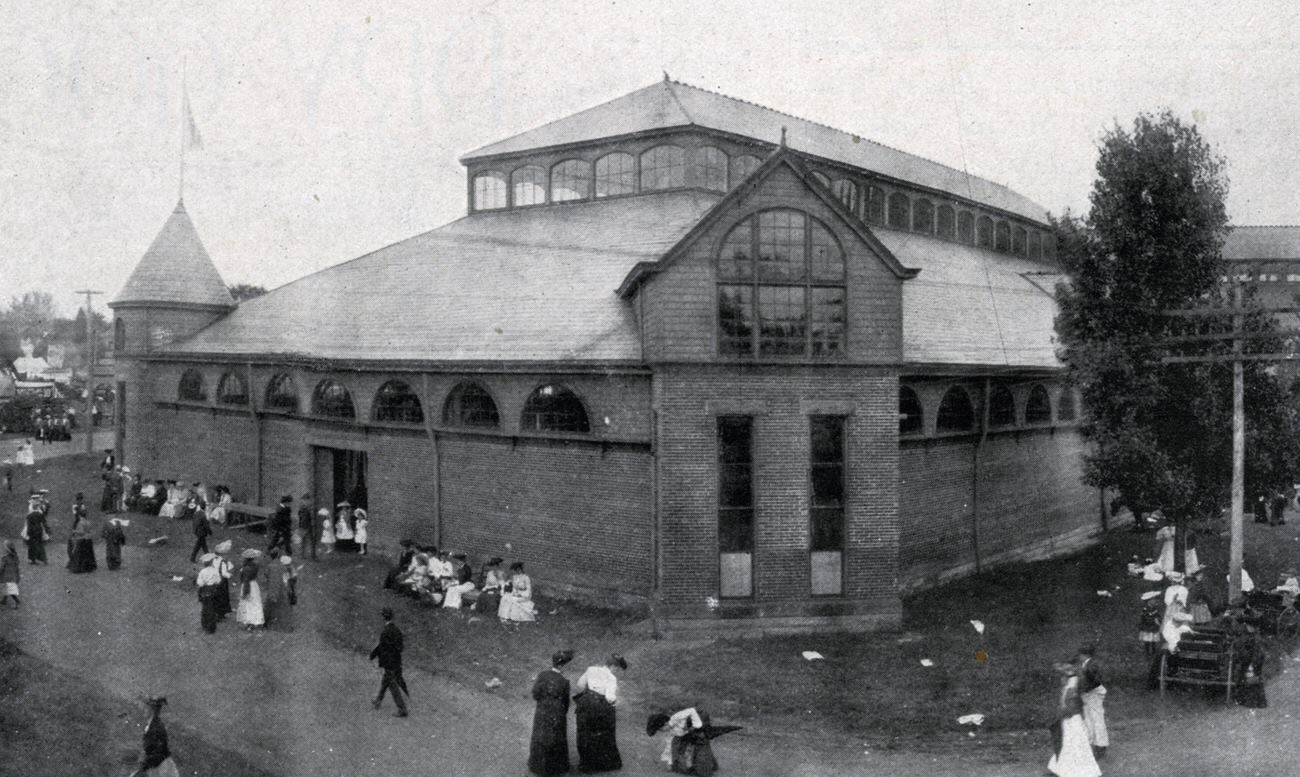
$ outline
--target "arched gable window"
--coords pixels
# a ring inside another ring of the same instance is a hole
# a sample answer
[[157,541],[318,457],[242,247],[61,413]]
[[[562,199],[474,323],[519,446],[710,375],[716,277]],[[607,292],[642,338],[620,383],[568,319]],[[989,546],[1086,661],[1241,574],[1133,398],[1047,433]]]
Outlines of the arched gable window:
[[126,344],[126,327],[125,320],[121,318],[114,318],[114,351],[121,351],[125,350]]
[[1039,424],[1050,423],[1052,419],[1051,401],[1047,390],[1042,384],[1036,384],[1032,388],[1027,399],[1025,415],[1027,424]]
[[878,225],[884,224],[885,220],[885,198],[884,191],[880,188],[874,185],[868,185],[866,188],[866,218],[868,223]]
[[488,391],[475,382],[464,382],[457,385],[449,394],[443,408],[442,417],[443,423],[450,426],[489,428],[499,427],[499,414],[496,404]]
[[818,171],[814,171],[810,174],[816,181],[824,187],[830,188],[831,183],[828,176]]
[[951,240],[955,238],[956,232],[955,210],[949,205],[944,204],[939,206],[936,213],[936,232],[939,237]]
[[964,210],[959,212],[957,220],[957,240],[962,243],[969,244],[974,244],[975,240],[974,215],[969,211]]
[[1041,259],[1042,237],[1038,231],[1030,231],[1028,239],[1028,256],[1033,259]]
[[936,419],[936,431],[941,432],[964,432],[973,430],[975,421],[974,410],[969,395],[961,386],[953,386],[946,391],[941,400]]
[[247,405],[249,401],[249,392],[244,380],[237,372],[226,372],[219,380],[217,392],[217,404],[234,405]]
[[731,172],[730,183],[733,188],[753,173],[760,166],[761,161],[758,157],[751,155],[741,155],[731,159]]
[[1008,222],[1004,221],[999,221],[996,226],[995,241],[995,249],[999,251],[1009,252],[1011,248],[1010,241],[1010,226]]
[[684,149],[674,145],[660,145],[643,152],[640,159],[641,165],[641,190],[647,191],[683,188],[686,184],[686,166]]
[[845,349],[845,256],[837,240],[823,224],[797,210],[773,209],[744,219],[727,234],[718,257],[718,349],[721,354],[750,356],[793,355],[838,356]]
[[568,159],[552,165],[550,179],[550,202],[562,202],[587,199],[591,196],[591,187],[592,175],[590,163],[576,159]]
[[598,198],[636,193],[636,160],[631,154],[620,152],[613,152],[598,159],[595,164],[595,197]]
[[290,375],[281,373],[274,376],[268,384],[265,395],[265,408],[295,413],[299,410],[299,399],[295,382]]
[[178,387],[178,399],[186,401],[207,401],[206,386],[202,374],[194,369],[188,369],[182,374]]
[[888,205],[888,220],[889,226],[907,230],[910,226],[910,202],[907,196],[899,192],[895,192],[889,196]]
[[899,435],[920,434],[923,430],[923,407],[917,394],[911,387],[901,386],[899,393]]
[[580,399],[570,390],[560,384],[548,384],[538,388],[528,397],[523,410],[520,427],[525,431],[589,432],[590,428],[587,413]]
[[1016,227],[1012,234],[1012,246],[1011,250],[1015,254],[1022,256],[1026,255],[1027,251],[1028,233],[1026,229],[1022,227]]
[[712,146],[705,146],[694,150],[694,178],[696,185],[706,189],[723,192],[727,191],[728,161],[727,155],[721,150]]
[[313,415],[329,418],[346,419],[355,419],[355,410],[350,393],[346,387],[335,381],[326,379],[320,382],[317,386],[313,394],[311,407]]
[[504,208],[507,206],[507,187],[505,173],[498,171],[487,171],[474,176],[474,210],[488,210]]
[[977,245],[986,248],[993,248],[993,220],[987,216],[980,216],[977,221]]
[[927,199],[921,198],[916,201],[914,205],[912,225],[913,231],[925,233],[934,233],[934,205]]
[[511,179],[513,191],[513,205],[522,206],[544,204],[546,200],[546,171],[539,166],[529,165],[515,170],[511,175]]
[[989,424],[990,428],[1013,426],[1016,422],[1016,409],[1014,396],[1008,387],[1000,385],[994,385],[991,390],[989,397]]
[[372,416],[374,421],[416,424],[423,423],[424,417],[420,398],[405,381],[391,380],[381,386],[375,395]]
[[842,178],[834,181],[832,189],[836,197],[852,212],[860,217],[862,216],[862,212],[858,194],[858,186],[854,181]]
[[1063,422],[1072,422],[1076,420],[1077,416],[1076,403],[1074,391],[1068,387],[1064,387],[1058,395],[1057,420]]

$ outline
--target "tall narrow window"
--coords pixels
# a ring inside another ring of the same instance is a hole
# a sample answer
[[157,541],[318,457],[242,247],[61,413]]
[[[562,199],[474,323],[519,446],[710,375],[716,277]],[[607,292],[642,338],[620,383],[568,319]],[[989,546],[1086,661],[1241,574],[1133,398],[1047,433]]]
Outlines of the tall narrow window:
[[636,162],[632,155],[620,152],[614,152],[600,158],[595,162],[595,194],[597,198],[630,194],[636,192]]
[[728,160],[726,154],[718,148],[710,146],[698,148],[694,153],[694,174],[695,184],[703,188],[723,192],[727,191]]
[[842,178],[834,181],[832,189],[836,197],[853,213],[861,218],[863,214],[860,205],[858,193],[858,186],[854,181]]
[[751,155],[741,155],[732,159],[731,164],[731,174],[730,183],[733,188],[754,172],[760,166],[761,161],[758,157]]
[[993,248],[993,220],[987,216],[980,216],[977,221],[977,245],[986,248]]
[[885,221],[885,197],[884,192],[880,187],[873,185],[866,186],[866,218],[869,223],[875,225],[882,225]]
[[811,594],[816,595],[835,595],[843,592],[842,575],[845,532],[845,418],[840,416],[810,416],[810,536]]
[[975,243],[975,223],[973,214],[969,211],[964,210],[959,212],[957,222],[957,240],[962,243],[971,244]]
[[121,318],[114,318],[114,350],[119,352],[125,350],[126,344],[126,327],[125,320]]
[[911,387],[901,386],[899,394],[899,435],[915,435],[923,432],[923,407],[917,394]]
[[939,237],[951,240],[955,238],[956,227],[955,220],[955,210],[950,206],[945,204],[938,207],[936,213],[936,232]]
[[576,159],[570,159],[558,163],[551,168],[550,196],[551,202],[563,202],[590,198],[592,176],[590,163]]
[[740,416],[719,416],[717,421],[718,475],[718,531],[720,578],[720,597],[750,597],[753,591],[754,509],[753,489],[752,418]]
[[1046,424],[1051,422],[1052,418],[1051,400],[1047,390],[1043,385],[1037,384],[1031,390],[1026,403],[1026,424]]
[[520,206],[543,204],[546,200],[546,172],[543,168],[536,166],[525,166],[514,171],[511,176],[513,191],[513,205]]
[[928,199],[920,198],[915,203],[913,213],[912,227],[913,231],[929,234],[934,232],[934,206]]
[[507,192],[506,177],[504,173],[497,171],[488,171],[474,176],[474,210],[489,210],[507,207]]
[[686,185],[686,166],[684,148],[672,145],[661,145],[648,150],[641,155],[641,190],[645,191],[681,188]]
[[910,202],[907,196],[898,192],[889,195],[888,206],[888,220],[889,226],[901,229],[908,229],[910,225]]

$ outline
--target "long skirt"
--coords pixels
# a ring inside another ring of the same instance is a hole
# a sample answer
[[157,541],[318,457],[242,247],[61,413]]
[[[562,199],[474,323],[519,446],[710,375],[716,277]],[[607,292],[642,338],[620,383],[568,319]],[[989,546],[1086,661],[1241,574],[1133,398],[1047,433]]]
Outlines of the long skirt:
[[94,553],[92,540],[88,538],[70,539],[68,543],[68,569],[74,573],[81,573],[93,571],[98,568]]
[[1054,753],[1048,764],[1048,770],[1059,777],[1100,777],[1101,771],[1097,764],[1090,745],[1086,728],[1082,715],[1074,715],[1061,721],[1061,745],[1059,753]]
[[530,743],[528,767],[533,774],[545,776],[567,774],[570,770],[570,765],[567,736],[567,710],[562,699],[542,699],[536,706]]
[[261,626],[265,624],[265,618],[260,589],[256,581],[248,583],[249,590],[247,595],[241,594],[236,615],[237,622],[249,626]]
[[444,592],[444,600],[441,607],[447,608],[458,609],[463,606],[463,595],[468,592],[476,589],[471,581],[466,583],[453,585],[447,587]]
[[579,760],[579,770],[583,772],[597,772],[619,770],[622,764],[616,738],[616,709],[602,695],[584,691],[576,696],[576,735]]
[[232,612],[229,583],[224,578],[221,583],[216,586],[216,605],[217,615],[219,619],[224,618]]
[[1083,706],[1083,716],[1087,733],[1091,746],[1102,748],[1108,747],[1108,734],[1105,720],[1104,705],[1106,690],[1104,686],[1099,686],[1092,690],[1081,694]]
[[497,613],[500,606],[501,594],[498,589],[487,591],[481,591],[475,600],[473,609],[477,612],[490,614]]
[[536,620],[536,611],[532,600],[513,593],[504,593],[501,597],[497,612],[498,617],[503,620],[518,622],[531,622]]
[[173,759],[170,756],[159,765],[150,769],[143,770],[139,773],[145,777],[180,777],[180,773]]
[[105,558],[108,569],[115,570],[120,568],[122,559],[122,546],[114,542],[107,542],[105,546]]
[[198,594],[201,607],[201,626],[206,633],[215,633],[218,621],[216,585],[208,585],[200,588]]
[[45,550],[45,543],[41,540],[30,540],[26,540],[28,561],[34,563],[39,562],[44,563],[48,562]]
[[111,485],[107,484],[103,487],[101,502],[101,512],[110,513],[117,512],[117,492]]

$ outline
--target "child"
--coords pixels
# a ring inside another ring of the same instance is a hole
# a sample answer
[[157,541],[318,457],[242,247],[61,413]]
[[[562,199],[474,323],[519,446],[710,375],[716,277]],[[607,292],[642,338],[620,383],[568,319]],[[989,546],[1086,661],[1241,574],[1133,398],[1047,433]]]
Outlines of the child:
[[284,588],[287,601],[290,606],[295,606],[297,602],[296,583],[297,583],[299,568],[294,568],[292,558],[287,555],[280,557],[279,561],[282,566],[281,578]]
[[368,519],[366,511],[362,508],[356,508],[354,511],[355,525],[356,525],[354,537],[355,541],[358,546],[360,555],[366,555],[367,551],[368,531],[367,533]]
[[329,554],[333,552],[335,541],[334,527],[330,511],[326,508],[322,508],[318,511],[318,515],[322,520],[322,525],[321,544],[325,549],[325,553]]

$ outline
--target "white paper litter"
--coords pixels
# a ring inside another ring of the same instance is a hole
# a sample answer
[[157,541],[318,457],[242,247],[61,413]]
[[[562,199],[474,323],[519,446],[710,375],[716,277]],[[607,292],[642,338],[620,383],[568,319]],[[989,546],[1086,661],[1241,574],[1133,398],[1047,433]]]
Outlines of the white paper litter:
[[172,576],[171,580],[174,582],[182,582],[186,579],[182,576]]
[[148,540],[146,544],[152,545],[156,545],[165,543],[168,538],[165,534],[164,536],[155,537]]
[[980,620],[976,619],[972,619],[970,622],[971,624],[978,633],[982,635],[985,630],[985,624]]
[[803,658],[809,661],[820,660],[824,660],[824,656],[818,652],[814,651],[803,651],[801,654]]
[[1113,597],[1111,591],[1107,590],[1097,590],[1097,595],[1101,597]]
[[982,725],[985,719],[985,714],[974,713],[961,716],[957,719],[957,722],[962,725],[971,725],[978,726]]
[[493,678],[485,682],[485,687],[490,690],[500,687],[502,685],[502,681],[498,678],[494,677]]
[[931,659],[925,658],[920,659],[920,664],[924,667],[933,667],[934,663]]

